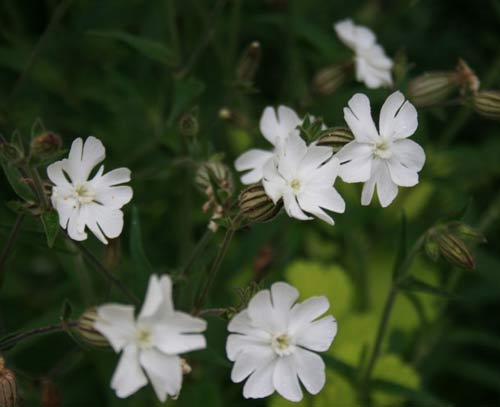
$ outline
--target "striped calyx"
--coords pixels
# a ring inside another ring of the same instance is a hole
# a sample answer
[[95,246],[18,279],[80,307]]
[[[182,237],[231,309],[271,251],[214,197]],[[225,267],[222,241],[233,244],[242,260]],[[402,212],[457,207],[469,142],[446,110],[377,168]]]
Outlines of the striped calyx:
[[4,360],[0,355],[0,407],[13,407],[17,406],[18,400],[18,392],[16,380],[14,373],[5,367]]
[[332,148],[335,154],[345,145],[354,140],[354,136],[348,128],[344,127],[334,127],[323,132],[323,133],[319,138],[317,142],[317,146],[327,146]]
[[102,335],[95,329],[94,325],[98,318],[95,308],[90,308],[82,314],[78,320],[78,323],[75,329],[82,341],[92,346],[101,348],[110,346],[106,338]]
[[251,185],[243,190],[240,194],[239,199],[239,206],[244,216],[252,222],[263,222],[271,220],[279,213],[283,206],[281,199],[276,205],[267,195],[261,183]]
[[456,72],[451,71],[449,72],[433,72],[425,73],[411,80],[408,85],[408,97],[415,106],[420,107],[432,106],[446,101],[452,94],[454,92],[458,90],[460,85],[459,78]]
[[480,91],[474,94],[472,98],[472,103],[475,110],[480,115],[493,120],[500,120],[500,91],[490,90],[486,90],[484,91]]

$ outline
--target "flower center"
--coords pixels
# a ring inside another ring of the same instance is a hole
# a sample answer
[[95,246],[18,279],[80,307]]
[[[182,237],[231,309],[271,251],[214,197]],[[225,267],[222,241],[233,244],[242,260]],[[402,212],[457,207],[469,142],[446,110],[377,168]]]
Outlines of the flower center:
[[81,204],[87,204],[92,202],[95,200],[96,194],[93,188],[86,182],[82,183],[75,186],[74,191],[75,199]]
[[388,140],[384,138],[380,138],[382,139],[374,145],[373,151],[375,155],[383,159],[388,159],[392,156],[391,145],[392,143]]
[[292,339],[286,334],[281,334],[279,335],[275,335],[272,339],[271,345],[276,354],[280,356],[285,356],[289,355],[293,352],[294,348],[292,343]]
[[296,193],[300,190],[301,184],[299,180],[295,178],[291,181],[290,185],[294,192]]
[[142,327],[137,330],[136,335],[136,339],[137,343],[140,348],[144,348],[151,347],[152,345],[152,333],[150,329],[148,328]]

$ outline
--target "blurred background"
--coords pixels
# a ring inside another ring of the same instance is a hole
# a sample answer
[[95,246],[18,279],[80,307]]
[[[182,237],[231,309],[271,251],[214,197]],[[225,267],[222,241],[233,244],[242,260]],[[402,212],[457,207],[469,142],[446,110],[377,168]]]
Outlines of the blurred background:
[[[201,164],[215,159],[233,169],[234,158],[250,147],[269,147],[258,131],[258,121],[265,106],[285,104],[300,112],[322,117],[329,126],[344,125],[342,109],[353,94],[361,91],[370,97],[375,118],[390,89],[371,90],[350,79],[331,94],[323,94],[312,83],[320,69],[349,60],[353,53],[338,40],[331,24],[346,17],[373,29],[388,55],[395,59],[396,87],[406,93],[408,81],[427,71],[451,71],[462,57],[478,75],[484,89],[500,89],[500,0],[467,1],[239,0],[0,0],[0,132],[8,140],[16,130],[25,144],[44,129],[60,134],[67,150],[74,138],[95,135],[107,146],[106,169],[128,166],[132,171],[133,202],[125,207],[125,227],[122,236],[105,247],[92,236],[83,244],[142,298],[150,272],[172,274],[178,283],[177,305],[189,311],[197,289],[224,233],[220,229],[195,258],[187,276],[182,272],[199,240],[204,236],[212,213],[201,210],[207,199],[194,181]],[[455,101],[419,110],[419,128],[413,137],[426,151],[427,161],[416,187],[401,190],[393,205],[383,210],[375,200],[369,208],[360,206],[361,185],[335,184],[348,203],[345,215],[336,215],[334,228],[320,221],[301,222],[285,216],[238,231],[209,298],[209,307],[239,307],[241,300],[237,290],[284,279],[298,287],[302,296],[327,295],[340,330],[330,350],[326,386],[318,396],[305,398],[300,406],[360,406],[352,377],[359,363],[373,343],[400,238],[401,214],[405,212],[410,243],[435,223],[460,217],[483,232],[489,242],[472,248],[476,261],[476,271],[464,271],[443,261],[434,262],[420,255],[412,268],[415,277],[455,294],[450,298],[412,292],[399,296],[374,375],[374,406],[500,406],[500,160],[500,126]],[[90,306],[110,300],[124,301],[60,234],[53,248],[48,250],[40,220],[29,216],[23,223],[14,249],[4,267],[4,282],[0,295],[0,335],[58,322],[63,302],[70,301],[73,319]],[[24,342],[4,354],[9,368],[16,372],[24,406],[160,406],[149,386],[126,400],[116,398],[109,386],[118,355],[80,345],[62,333]],[[225,356],[226,320],[209,316],[208,349],[186,355],[193,370],[185,379],[180,398],[165,405],[192,406],[291,406],[278,396],[256,401],[242,399],[242,385],[229,383],[230,365]],[[4,245],[17,216],[6,203],[18,199],[3,173],[0,177],[0,247]],[[242,189],[235,174],[234,197]],[[247,51],[253,41],[259,41],[258,51]],[[192,130],[192,120],[197,122],[198,132]]]

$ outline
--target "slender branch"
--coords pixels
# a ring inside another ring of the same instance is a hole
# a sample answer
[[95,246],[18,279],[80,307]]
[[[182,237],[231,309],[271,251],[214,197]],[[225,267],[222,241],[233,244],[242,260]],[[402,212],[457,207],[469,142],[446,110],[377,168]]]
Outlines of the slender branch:
[[130,300],[136,305],[140,305],[140,300],[122,281],[117,278],[105,267],[101,263],[81,242],[75,241],[70,238],[66,232],[64,232],[67,239],[75,245],[80,251],[91,265],[104,276],[105,279],[112,284],[118,289]]
[[0,255],[0,287],[2,286],[4,278],[4,271],[5,273],[4,267],[5,263],[8,258],[18,236],[20,229],[25,217],[25,214],[19,214],[17,217],[15,222],[8,237],[6,244],[4,246]]
[[237,231],[242,218],[239,213],[232,222],[227,230],[223,241],[208,273],[203,289],[196,299],[193,311],[193,315],[198,315],[206,301],[211,288],[214,282],[219,269],[226,255],[235,232]]
[[36,336],[40,336],[49,334],[57,332],[65,331],[69,328],[77,327],[78,321],[65,321],[60,323],[45,327],[37,328],[24,332],[17,334],[11,335],[0,341],[0,351],[4,351],[10,349],[16,345],[20,342],[26,339]]

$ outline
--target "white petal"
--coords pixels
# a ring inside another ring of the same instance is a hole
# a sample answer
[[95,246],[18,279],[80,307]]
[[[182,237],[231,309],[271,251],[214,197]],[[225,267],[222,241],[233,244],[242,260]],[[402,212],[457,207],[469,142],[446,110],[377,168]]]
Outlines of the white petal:
[[267,163],[264,168],[264,177],[262,183],[266,193],[273,201],[276,204],[283,196],[287,188],[287,184],[285,180],[278,171],[274,160],[270,159]]
[[291,135],[285,142],[279,156],[278,167],[280,173],[285,179],[289,180],[296,175],[300,163],[307,153],[308,149],[304,140],[298,135]]
[[276,282],[271,287],[271,295],[273,308],[277,329],[281,331],[286,329],[288,325],[290,310],[299,297],[299,292],[295,287],[283,282]]
[[351,97],[348,103],[348,107],[344,108],[344,119],[353,133],[357,141],[361,143],[372,143],[377,142],[379,136],[371,115],[371,111],[369,99],[366,95],[358,93]]
[[112,209],[119,209],[129,202],[130,202],[133,196],[133,191],[131,187],[127,186],[116,186],[114,187],[99,187],[96,192],[95,201],[99,203],[104,206],[108,207]]
[[329,187],[333,185],[338,174],[340,169],[340,164],[339,160],[335,156],[326,163],[320,167],[315,171],[311,171],[310,176],[304,176],[303,180],[308,186],[313,186],[319,188]]
[[89,205],[85,205],[79,208],[82,218],[85,219],[85,224],[89,229],[103,244],[107,244],[108,242],[97,223],[97,221],[92,209]]
[[263,172],[265,164],[273,157],[273,152],[257,149],[252,149],[239,156],[235,162],[235,167],[237,171],[241,171],[252,170],[247,173],[243,175],[241,179],[243,184],[250,184],[255,183],[261,180],[263,176]]
[[332,187],[328,188],[325,188],[308,191],[300,195],[298,199],[300,206],[305,211],[316,215],[317,208],[321,208],[333,211],[339,213],[343,213],[345,210],[345,202],[338,192]]
[[111,387],[116,393],[118,397],[125,398],[131,395],[147,384],[147,379],[142,370],[139,363],[139,353],[138,348],[134,345],[129,345],[124,350],[117,367],[113,375],[111,383]]
[[267,107],[263,113],[260,122],[260,128],[261,132],[266,139],[275,146],[281,142],[284,142],[291,134],[298,135],[299,133],[296,127],[301,124],[301,121],[295,112],[291,109],[281,105],[276,112],[272,107]]
[[204,336],[199,334],[189,334],[179,333],[171,329],[168,325],[158,324],[153,329],[153,342],[158,349],[167,354],[180,354],[206,348],[206,341]]
[[394,126],[394,136],[397,138],[405,138],[409,137],[414,134],[418,126],[418,115],[415,107],[408,101],[406,101],[401,108],[397,114],[395,120],[396,122]]
[[131,181],[131,172],[129,168],[121,168],[115,169],[107,173],[100,177],[100,182],[101,186],[105,186],[109,187],[125,183]]
[[[143,306],[139,315],[139,318],[142,318],[152,316],[156,312],[163,301],[163,293],[162,286],[159,279],[157,275],[151,275],[149,279],[148,285]],[[170,280],[167,275],[166,278],[166,284],[171,284]],[[166,294],[170,296],[170,291]]]
[[68,234],[70,238],[77,241],[81,241],[86,240],[88,236],[85,232],[85,220],[83,219],[81,210],[78,208],[74,208],[69,217],[67,228]]
[[301,220],[308,220],[313,219],[308,216],[302,211],[297,202],[296,196],[290,191],[286,191],[283,197],[283,201],[285,210],[289,216]]
[[333,153],[333,149],[331,147],[310,145],[307,149],[307,153],[306,154],[298,165],[299,169],[298,176],[302,178],[317,169],[331,157]]
[[371,155],[367,156],[362,156],[345,163],[340,166],[339,175],[343,181],[349,183],[364,182],[368,180],[372,172],[372,159]]
[[410,187],[416,185],[418,182],[418,175],[416,171],[411,170],[403,165],[398,161],[392,158],[387,163],[391,177],[395,184],[401,186]]
[[153,387],[158,398],[162,403],[167,399],[167,395],[174,396],[180,393],[182,382],[182,370],[180,358],[176,355],[168,355],[161,352],[154,348],[143,349],[140,355],[140,362],[153,386]]
[[397,197],[398,188],[396,184],[392,180],[386,163],[382,163],[379,168],[376,184],[377,186],[377,193],[380,203],[382,207],[386,207]]
[[70,187],[70,185],[63,172],[63,165],[62,161],[58,161],[53,163],[47,167],[47,175],[51,182],[56,185],[59,186]]
[[337,158],[341,163],[362,157],[366,157],[371,155],[373,151],[373,146],[369,144],[361,143],[354,140],[344,146],[335,154],[335,158]]
[[123,214],[122,210],[110,208],[96,203],[92,203],[88,205],[88,212],[92,219],[96,221],[104,234],[109,238],[114,238],[118,237],[121,233],[123,228],[124,221],[123,220]]
[[311,322],[322,315],[328,310],[330,305],[328,299],[323,296],[315,296],[308,299],[301,303],[296,304],[293,308],[291,312],[289,329],[292,334],[298,333]]
[[367,206],[371,203],[374,192],[376,180],[377,179],[375,175],[372,175],[368,181],[367,180],[363,186],[361,202],[363,206]]
[[399,161],[403,164],[410,169],[414,171],[420,171],[423,167],[426,158],[425,153],[422,147],[418,144],[412,140],[408,139],[400,139],[402,140],[397,140],[393,143],[392,148],[393,156]]
[[405,101],[404,95],[400,92],[396,91],[389,96],[384,103],[381,109],[379,121],[379,129],[382,136],[387,138],[391,138],[395,129],[397,112],[399,111]]
[[265,338],[255,336],[236,334],[232,334],[228,336],[226,344],[226,353],[229,360],[234,361],[239,354],[251,348],[256,348],[255,349],[263,347],[269,348],[269,344],[271,340],[271,336],[267,333]]
[[273,383],[273,376],[276,362],[273,360],[268,364],[257,369],[249,378],[246,382],[243,389],[243,396],[246,398],[263,398],[268,396],[272,394],[275,390]]
[[81,138],[76,139],[72,144],[68,158],[64,163],[69,176],[73,182],[79,182],[86,181],[93,168],[105,158],[105,149],[101,141],[94,137],[92,135],[86,139],[84,145]]
[[266,366],[274,360],[277,356],[271,347],[262,345],[258,346],[254,345],[239,353],[237,356],[231,372],[231,380],[236,383],[239,383],[248,377],[252,373],[258,369]]
[[303,123],[294,110],[288,107],[282,105],[278,107],[278,115],[280,126],[284,128],[287,134],[287,135],[294,134],[299,134],[299,132],[296,128]]
[[262,290],[255,294],[250,301],[247,308],[249,317],[254,325],[262,329],[272,332],[275,328],[275,321],[273,309],[271,300],[270,291],[266,289],[267,290]]
[[314,353],[301,348],[297,348],[296,352],[293,354],[296,367],[299,378],[302,383],[309,392],[314,395],[319,393],[324,386],[326,380],[325,365],[321,357]]
[[303,396],[299,383],[296,368],[293,357],[287,356],[289,357],[282,357],[277,360],[273,376],[273,383],[278,393],[288,400],[296,402],[301,400]]
[[375,42],[376,40],[375,34],[371,30],[366,27],[353,24],[352,20],[347,19],[338,22],[334,25],[334,29],[341,40],[347,45],[354,50],[370,48]]
[[327,351],[336,335],[337,331],[337,323],[333,316],[329,315],[325,317],[305,325],[303,327],[296,336],[296,343],[300,346],[315,351],[320,352]]
[[97,307],[98,320],[95,324],[95,329],[108,339],[115,352],[118,352],[133,340],[135,331],[134,307],[128,305],[108,304]]
[[364,82],[367,87],[371,89],[376,89],[382,87],[392,86],[392,78],[390,68],[381,68],[377,67],[377,64],[382,65],[384,62],[389,61],[389,65],[392,65],[392,62],[386,58],[382,60],[373,60],[366,57],[368,56],[357,56],[355,60],[356,62],[356,79],[361,82]]
[[282,136],[282,132],[279,125],[276,113],[273,107],[266,107],[264,110],[260,120],[260,130],[262,134],[271,144],[275,145],[277,139]]

